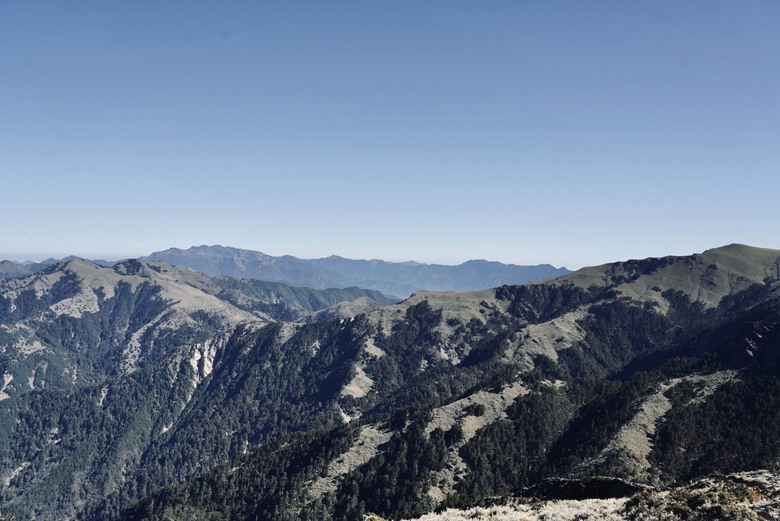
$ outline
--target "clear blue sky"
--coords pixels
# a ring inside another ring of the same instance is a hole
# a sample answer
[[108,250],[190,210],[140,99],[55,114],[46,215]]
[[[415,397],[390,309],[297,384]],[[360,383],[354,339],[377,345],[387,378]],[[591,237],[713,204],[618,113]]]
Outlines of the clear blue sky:
[[169,247],[220,244],[309,258],[329,255],[452,263],[478,257],[522,264],[546,262],[574,267],[630,258],[690,253],[733,242],[780,249],[780,1],[761,1],[307,1],[10,1],[0,2],[0,179],[2,188],[0,258],[38,258],[71,254],[107,258],[141,255]]

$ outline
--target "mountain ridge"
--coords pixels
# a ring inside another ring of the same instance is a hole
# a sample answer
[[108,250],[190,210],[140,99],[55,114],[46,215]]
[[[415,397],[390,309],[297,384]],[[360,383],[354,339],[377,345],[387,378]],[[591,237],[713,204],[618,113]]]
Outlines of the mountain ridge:
[[[134,372],[106,380],[107,385],[70,387],[66,398],[54,385],[38,386],[0,401],[0,447],[8,447],[0,471],[5,486],[0,507],[18,514],[86,519],[212,519],[217,511],[224,519],[358,519],[370,511],[391,519],[415,517],[440,508],[474,506],[484,497],[517,493],[552,478],[581,480],[603,475],[660,488],[681,479],[770,467],[780,461],[780,381],[776,376],[780,346],[780,251],[730,245],[694,255],[632,260],[582,270],[540,283],[513,285],[462,293],[419,291],[404,301],[349,318],[338,314],[315,323],[243,322],[219,335],[188,340]],[[68,324],[90,323],[90,310],[66,320]],[[63,492],[75,477],[80,492],[72,498]],[[93,447],[74,461],[73,447]],[[70,286],[61,286],[59,296],[72,299]]]
[[[750,249],[725,247],[690,256],[620,262],[540,283],[467,293],[418,292],[402,303],[372,312],[365,319],[375,330],[364,339],[351,379],[338,405],[353,427],[348,435],[333,431],[317,447],[335,443],[342,448],[329,457],[296,444],[289,451],[289,477],[273,478],[267,472],[287,463],[273,455],[277,448],[260,449],[228,474],[218,469],[182,487],[168,489],[126,512],[126,519],[141,515],[154,520],[164,504],[168,515],[196,515],[202,507],[242,519],[258,515],[274,519],[355,519],[372,511],[388,518],[412,517],[447,506],[468,506],[485,494],[513,492],[550,477],[579,478],[605,475],[638,480],[652,486],[698,476],[707,471],[733,472],[774,465],[780,455],[780,448],[768,441],[779,435],[775,400],[761,408],[754,394],[780,386],[776,380],[765,381],[776,367],[780,279],[775,268],[780,251]],[[253,480],[286,489],[291,496],[248,494],[261,502],[255,505],[230,490],[252,490]],[[741,442],[733,454],[716,436],[746,436],[752,428],[759,441]],[[307,476],[326,476],[326,486],[313,502]],[[213,501],[197,496],[214,482],[223,483],[224,492],[212,492]],[[720,413],[725,404],[745,401],[752,406]],[[646,474],[642,457],[661,470]],[[689,422],[710,423],[710,429],[690,428]],[[675,450],[679,443],[689,447],[682,459]],[[310,469],[300,476],[292,468]],[[762,418],[761,428],[749,418]],[[397,363],[397,369],[388,372],[389,363]],[[292,456],[297,449],[308,456]]]
[[141,257],[147,260],[159,260],[191,267],[209,275],[221,275],[283,282],[317,288],[357,286],[380,291],[386,294],[404,297],[422,289],[437,290],[461,290],[479,289],[506,284],[518,284],[569,273],[565,268],[556,268],[548,264],[532,266],[522,266],[482,260],[471,260],[455,266],[411,262],[395,263],[376,259],[368,260],[354,260],[334,255],[317,259],[301,259],[288,255],[274,257],[260,252],[216,245],[212,246],[201,245],[185,249],[173,248]]

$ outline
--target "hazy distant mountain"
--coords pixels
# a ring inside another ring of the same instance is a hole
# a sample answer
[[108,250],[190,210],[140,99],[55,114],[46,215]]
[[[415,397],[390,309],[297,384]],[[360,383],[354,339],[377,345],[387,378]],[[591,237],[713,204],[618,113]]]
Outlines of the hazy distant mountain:
[[[69,256],[62,259],[48,258],[40,262],[26,261],[20,262],[8,260],[4,260],[0,261],[0,280],[24,276],[38,272],[48,267],[64,261],[74,260],[80,258],[73,256]],[[97,265],[106,267],[113,266],[116,262],[101,260],[91,260],[91,262]]]
[[20,263],[8,260],[4,260],[0,262],[0,279],[12,278],[29,274],[33,272],[29,264],[24,263]]
[[320,289],[356,286],[380,291],[385,294],[406,297],[419,290],[468,291],[509,284],[522,284],[565,274],[570,270],[549,265],[522,266],[479,260],[472,260],[456,266],[452,266],[411,262],[396,263],[377,260],[353,260],[335,256],[318,259],[301,259],[290,256],[274,257],[255,251],[219,246],[198,246],[183,250],[174,248],[153,253],[143,259],[164,261],[174,265],[191,267],[208,275],[223,275],[281,282]]
[[29,261],[23,262],[19,262],[8,260],[0,261],[0,280],[18,277],[28,275],[39,271],[57,262],[58,261],[52,259],[51,262],[47,259],[46,261],[38,262],[33,262]]

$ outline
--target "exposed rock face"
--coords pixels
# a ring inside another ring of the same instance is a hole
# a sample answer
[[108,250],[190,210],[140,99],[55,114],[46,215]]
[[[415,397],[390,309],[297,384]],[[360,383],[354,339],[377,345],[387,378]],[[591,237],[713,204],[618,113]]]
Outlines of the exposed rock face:
[[161,263],[124,262],[112,267],[102,267],[80,258],[61,262],[35,274],[0,282],[0,348],[11,361],[4,369],[8,382],[2,390],[5,396],[27,392],[31,386],[22,385],[34,375],[35,387],[63,388],[100,381],[111,373],[126,374],[136,370],[148,361],[164,358],[196,336],[202,339],[230,331],[240,322],[263,320],[200,289],[211,285],[209,278],[189,270],[183,270]]
[[[777,519],[780,514],[780,476],[773,472],[763,470],[734,474],[721,478],[710,478],[665,490],[638,489],[630,484],[612,480],[582,482],[562,481],[554,485],[536,487],[534,492],[541,492],[545,499],[505,498],[494,498],[482,506],[463,510],[449,509],[439,514],[428,514],[414,519],[418,521],[463,521],[477,519],[490,519],[496,521],[591,521],[603,520],[624,521],[642,521],[652,519],[672,521],[700,520],[707,521],[742,521],[766,519]],[[382,521],[381,517],[373,516],[374,521]]]
[[370,425],[361,428],[357,438],[349,450],[340,455],[329,464],[326,472],[307,485],[307,498],[309,503],[323,494],[336,492],[341,478],[358,467],[366,464],[379,453],[379,447],[390,440],[392,433]]
[[653,474],[652,465],[649,458],[653,448],[653,440],[657,427],[663,420],[665,415],[674,405],[681,406],[686,405],[682,403],[674,404],[665,394],[679,384],[693,385],[697,389],[696,396],[688,403],[702,403],[722,385],[739,377],[738,373],[732,369],[708,374],[697,374],[669,380],[660,384],[657,391],[643,398],[634,417],[629,420],[618,432],[605,449],[597,456],[583,465],[585,471],[589,467],[596,469],[607,460],[619,461],[626,474],[647,483],[654,482],[659,477]]

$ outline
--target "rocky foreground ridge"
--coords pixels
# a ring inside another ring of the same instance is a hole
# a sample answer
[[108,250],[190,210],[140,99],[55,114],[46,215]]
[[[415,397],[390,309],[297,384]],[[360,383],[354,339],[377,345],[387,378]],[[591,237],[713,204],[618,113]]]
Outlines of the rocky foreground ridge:
[[[780,519],[780,475],[775,471],[760,470],[733,474],[721,477],[700,479],[685,485],[679,485],[663,490],[644,489],[630,495],[616,495],[612,497],[597,497],[574,499],[553,499],[542,497],[517,497],[491,498],[484,501],[483,505],[466,509],[447,509],[443,512],[427,514],[407,521],[471,521],[477,519],[496,521],[643,521],[648,520],[681,521],[695,520],[706,521],[750,521]],[[381,516],[370,514],[363,518],[367,521],[385,521]],[[577,492],[582,493],[582,483],[568,482]]]

